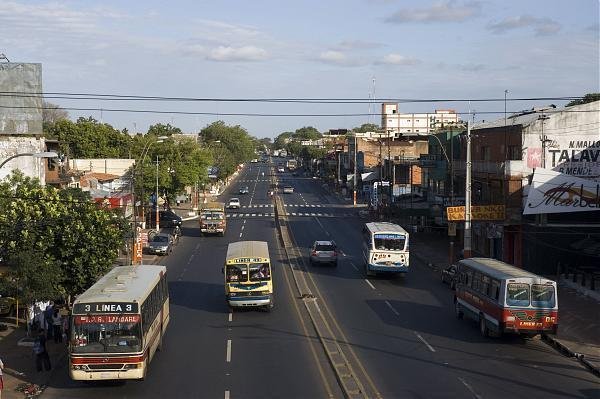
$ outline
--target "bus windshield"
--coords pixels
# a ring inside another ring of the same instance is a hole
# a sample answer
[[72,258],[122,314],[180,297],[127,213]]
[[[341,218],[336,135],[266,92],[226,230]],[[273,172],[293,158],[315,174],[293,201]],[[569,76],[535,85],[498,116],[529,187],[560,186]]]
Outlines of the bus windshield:
[[72,338],[72,353],[115,353],[138,352],[142,350],[142,335],[139,315],[101,315],[97,316],[74,316]]
[[221,220],[225,217],[224,216],[223,212],[203,212],[201,216],[201,219],[208,220]]
[[254,263],[249,265],[250,271],[250,281],[266,281],[270,280],[270,275],[269,264],[265,263],[259,264]]
[[553,308],[555,305],[555,291],[554,286],[550,285],[533,284],[531,288],[531,302],[532,306],[536,307],[547,308]]
[[507,285],[507,294],[506,299],[507,305],[512,306],[529,306],[530,302],[530,288],[529,284],[523,283],[511,283]]
[[226,265],[226,278],[227,282],[243,282],[247,281],[247,264],[237,264],[235,265]]
[[374,234],[374,245],[376,250],[402,251],[405,249],[406,236],[401,234]]

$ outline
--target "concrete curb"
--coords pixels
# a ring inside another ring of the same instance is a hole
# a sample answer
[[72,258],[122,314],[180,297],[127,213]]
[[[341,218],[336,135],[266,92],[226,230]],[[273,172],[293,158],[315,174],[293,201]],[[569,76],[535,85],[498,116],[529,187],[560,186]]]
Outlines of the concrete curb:
[[573,351],[566,345],[556,338],[545,334],[541,334],[542,340],[552,347],[558,350],[559,352],[568,357],[574,357],[590,371],[599,378],[600,376],[600,367],[593,364],[586,359],[584,355]]

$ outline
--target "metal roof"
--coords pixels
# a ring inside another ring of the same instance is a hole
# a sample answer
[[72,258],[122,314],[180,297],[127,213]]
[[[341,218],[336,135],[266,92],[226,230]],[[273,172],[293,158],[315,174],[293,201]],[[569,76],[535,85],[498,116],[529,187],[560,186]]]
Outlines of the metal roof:
[[161,273],[166,273],[166,267],[158,265],[140,265],[138,266],[121,266],[115,267],[76,299],[73,304],[81,303],[100,302],[108,303],[115,302],[133,302],[142,303],[149,293],[151,288],[159,281]]
[[459,263],[460,263],[481,271],[491,277],[501,280],[513,278],[542,278],[542,277],[520,268],[511,265],[493,258],[475,258],[462,259]]
[[264,241],[240,241],[236,242],[233,242],[228,245],[227,254],[227,259],[240,258],[254,258],[258,257],[263,258],[269,258],[268,244]]

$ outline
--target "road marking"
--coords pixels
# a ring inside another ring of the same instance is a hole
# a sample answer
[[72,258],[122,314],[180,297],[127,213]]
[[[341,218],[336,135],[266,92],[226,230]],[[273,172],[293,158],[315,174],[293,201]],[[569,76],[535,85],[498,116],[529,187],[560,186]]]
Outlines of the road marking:
[[242,232],[240,232],[239,236],[241,239],[242,235]]
[[458,378],[460,382],[471,392],[475,398],[480,399],[481,399],[481,396],[476,393],[473,389],[463,378],[459,377]]
[[386,305],[392,310],[392,312],[398,316],[400,315],[398,311],[393,307],[389,301],[385,300]]
[[232,322],[233,314],[231,311],[229,314],[229,322]]
[[230,397],[230,391],[226,390],[228,391],[225,391],[224,399],[229,399]]
[[355,266],[353,262],[350,263],[353,268],[357,271],[359,271],[358,267],[356,265]]
[[229,340],[227,342],[227,347],[226,360],[227,362],[231,362],[231,348],[232,342],[233,341]]
[[419,333],[415,332],[414,332],[417,337],[426,345],[431,352],[436,352],[436,350],[422,337]]
[[321,223],[319,219],[317,218],[315,218],[315,219],[324,232],[329,236],[330,236],[329,230],[328,232]]
[[243,231],[245,227],[246,226],[242,225],[241,230]]
[[365,279],[366,283],[374,290],[376,290],[376,289],[368,279]]

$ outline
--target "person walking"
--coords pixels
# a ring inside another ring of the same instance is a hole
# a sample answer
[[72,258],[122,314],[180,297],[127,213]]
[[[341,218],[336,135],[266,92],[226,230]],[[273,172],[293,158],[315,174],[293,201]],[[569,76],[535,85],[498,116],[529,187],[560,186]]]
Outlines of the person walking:
[[62,343],[62,318],[59,312],[59,308],[55,308],[52,317],[52,323],[54,342],[57,343]]
[[53,312],[53,302],[50,302],[48,306],[46,308],[44,312],[44,325],[43,327],[46,331],[47,336],[45,337],[50,340],[53,336],[52,318]]
[[36,357],[36,368],[38,372],[42,372],[44,368],[47,372],[51,370],[51,365],[49,356],[47,351],[46,344],[46,337],[44,334],[43,330],[40,330],[34,342],[33,351]]
[[0,360],[0,399],[1,399],[3,387],[3,373],[4,365],[1,359]]

